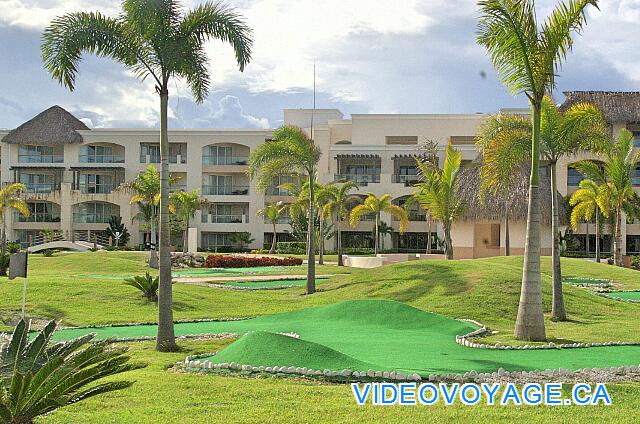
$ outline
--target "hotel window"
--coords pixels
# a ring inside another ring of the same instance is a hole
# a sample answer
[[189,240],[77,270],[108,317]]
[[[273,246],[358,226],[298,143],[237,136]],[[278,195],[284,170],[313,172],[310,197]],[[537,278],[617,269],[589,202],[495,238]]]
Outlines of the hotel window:
[[63,154],[63,148],[60,146],[54,146],[26,145],[19,145],[19,155],[18,160],[22,163],[61,163],[64,161]]
[[638,187],[640,186],[640,167],[636,168],[634,173],[632,179],[633,186]]
[[117,156],[113,154],[113,148],[110,146],[82,146],[80,153],[80,163],[124,163],[124,156]]
[[640,148],[640,132],[636,131],[633,132],[634,142],[634,147],[639,148]]
[[[158,143],[140,143],[140,163],[147,163],[147,156],[149,156],[149,163],[160,163],[160,147]],[[169,143],[169,163],[173,164],[178,163],[178,156],[180,156],[180,163],[185,165],[187,156],[187,147],[186,143]]]
[[567,186],[571,187],[575,187],[579,186],[580,182],[584,180],[584,176],[574,168],[568,168]]

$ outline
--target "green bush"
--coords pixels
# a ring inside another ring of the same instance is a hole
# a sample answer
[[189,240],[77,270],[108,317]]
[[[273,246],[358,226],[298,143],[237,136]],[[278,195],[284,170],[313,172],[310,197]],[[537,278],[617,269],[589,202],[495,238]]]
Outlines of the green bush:
[[347,255],[373,255],[374,253],[374,249],[372,248],[345,248],[343,252]]
[[631,267],[637,270],[640,270],[640,255],[636,255],[631,258]]
[[145,298],[151,301],[156,302],[158,301],[158,297],[157,293],[159,284],[159,277],[152,277],[148,272],[143,276],[135,276],[128,278],[124,280],[124,284],[134,287],[140,290]]
[[276,242],[276,249],[277,253],[282,254],[306,254],[306,242]]
[[11,254],[19,252],[21,250],[21,246],[20,243],[14,242],[8,242],[6,245],[6,251]]
[[270,251],[268,249],[264,249],[262,250],[251,250],[250,253],[253,254],[268,254]]
[[42,252],[41,252],[43,257],[52,257],[54,252],[53,251],[52,249],[44,249],[46,250],[42,250]]
[[10,260],[10,256],[7,252],[7,254],[1,254],[0,252],[0,276],[6,276],[7,274],[7,270],[9,267]]

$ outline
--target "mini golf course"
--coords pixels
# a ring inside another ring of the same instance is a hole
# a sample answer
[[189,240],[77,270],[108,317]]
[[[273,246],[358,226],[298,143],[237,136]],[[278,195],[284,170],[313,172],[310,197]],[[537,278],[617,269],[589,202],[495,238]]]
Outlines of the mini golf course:
[[[244,320],[179,323],[175,325],[176,336],[206,334],[235,333],[244,335],[213,357],[201,359],[218,363],[231,362],[255,366],[286,366],[337,369],[394,371],[424,374],[462,373],[473,370],[480,372],[494,372],[501,368],[510,371],[524,371],[565,368],[571,370],[582,368],[599,368],[640,364],[640,346],[610,346],[574,349],[514,350],[475,349],[457,345],[454,336],[466,334],[478,328],[474,325],[418,309],[399,302],[382,300],[353,300],[320,307]],[[111,337],[122,338],[154,337],[157,325],[136,325],[89,328],[63,329],[55,333],[54,340],[66,340],[94,331],[99,339]],[[301,337],[295,338],[278,334],[282,332],[295,332]]]
[[582,278],[578,277],[562,277],[562,283],[565,284],[584,286],[596,285],[601,286],[611,286],[612,284],[611,280],[603,279]]
[[174,277],[209,277],[230,275],[247,274],[266,272],[280,272],[288,268],[287,267],[277,266],[263,266],[261,267],[235,268],[204,268],[182,269],[173,270],[172,275]]
[[[261,289],[271,289],[286,288],[303,286],[307,283],[306,279],[276,279],[278,280],[255,281],[239,281],[221,282],[220,285],[223,286],[233,288],[258,290]],[[320,278],[316,277],[316,283],[321,283],[328,278]]]
[[640,302],[640,291],[612,291],[610,292],[606,292],[606,294],[610,297],[625,300],[629,300],[636,301]]

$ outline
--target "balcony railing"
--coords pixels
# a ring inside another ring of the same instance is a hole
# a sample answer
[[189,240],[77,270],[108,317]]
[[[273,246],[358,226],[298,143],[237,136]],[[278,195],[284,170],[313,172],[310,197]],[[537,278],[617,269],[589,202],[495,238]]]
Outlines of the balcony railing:
[[[418,212],[411,211],[407,214],[409,222],[426,222],[427,220],[426,214]],[[398,219],[394,217],[392,221],[398,221]]]
[[365,185],[371,183],[380,183],[380,174],[373,174],[369,175],[359,174],[335,174],[334,177],[335,181],[341,182],[350,181],[358,184]]
[[420,179],[418,175],[393,174],[392,179],[393,183],[400,183],[404,184],[408,186],[412,185],[420,181]]
[[272,196],[291,196],[290,192],[287,190],[276,187],[270,187],[266,189],[265,194],[265,195]]
[[79,163],[124,163],[124,156],[116,155],[79,155]]
[[73,223],[108,223],[113,215],[96,214],[86,213],[73,213]]
[[43,222],[47,223],[60,222],[60,217],[58,214],[44,213],[32,213],[27,217],[22,215],[18,213],[15,213],[15,220],[18,222]]
[[187,186],[185,185],[187,184],[174,184],[169,186],[169,191],[171,193],[179,191],[186,191]]
[[17,160],[21,163],[64,163],[64,155],[19,155]]
[[50,193],[54,191],[60,190],[60,184],[56,183],[26,183],[26,193],[39,193],[43,194],[46,193]]
[[83,184],[81,183],[78,188],[81,193],[86,194],[109,194],[117,187],[113,184],[92,184],[94,185],[87,184]]
[[[289,217],[280,217],[276,222],[276,224],[290,224],[291,222],[291,218]],[[264,221],[265,224],[271,224],[273,223],[269,220],[265,218]]]
[[202,185],[202,194],[205,195],[249,195],[249,186],[218,186]]
[[203,165],[246,165],[249,157],[243,156],[218,156],[204,155],[203,158]]
[[209,215],[209,219],[211,223],[229,224],[234,223],[247,223],[242,221],[245,215]]

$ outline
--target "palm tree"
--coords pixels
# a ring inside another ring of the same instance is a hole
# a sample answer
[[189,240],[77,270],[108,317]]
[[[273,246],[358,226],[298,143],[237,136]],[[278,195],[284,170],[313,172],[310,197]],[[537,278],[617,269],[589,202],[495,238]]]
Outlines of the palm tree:
[[544,96],[555,88],[555,77],[563,61],[573,45],[572,34],[582,30],[586,22],[585,10],[589,4],[597,7],[597,0],[569,0],[558,5],[539,28],[537,19],[534,0],[479,0],[481,15],[478,25],[478,43],[486,48],[502,82],[513,95],[525,94],[529,100],[532,112],[531,168],[526,242],[521,293],[515,329],[515,338],[540,342],[546,339],[542,301],[540,270],[540,219],[539,178],[541,111]]
[[145,232],[145,242],[146,240],[146,232],[149,231],[150,237],[151,239],[155,240],[155,237],[152,232],[156,230],[154,229],[156,222],[155,212],[156,207],[152,204],[142,203],[137,203],[139,211],[132,217],[132,221],[137,221],[141,222],[140,228]]
[[282,201],[266,205],[263,209],[258,210],[257,214],[263,217],[272,224],[273,228],[273,234],[271,247],[269,253],[272,254],[276,252],[277,238],[277,231],[276,226],[287,210],[287,205],[284,205]]
[[[600,214],[607,216],[609,215],[610,205],[606,202],[607,200],[601,187],[592,180],[587,179],[581,181],[578,190],[574,192],[570,199],[570,205],[572,208],[570,219],[571,225],[574,231],[576,230],[579,222],[583,220],[589,223],[595,215],[596,258],[596,262],[600,263],[601,259],[600,244]],[[587,251],[589,251],[588,246],[588,240],[587,243]],[[589,236],[587,231],[587,240]]]
[[16,211],[21,215],[27,217],[30,215],[30,210],[27,203],[23,200],[22,195],[28,188],[22,183],[9,183],[0,190],[0,220],[2,224],[1,252],[4,255],[6,251],[6,225],[5,218],[7,210],[11,210],[12,209]]
[[[594,105],[583,103],[574,104],[563,114],[550,96],[544,96],[541,106],[540,131],[540,157],[548,163],[550,176],[551,205],[552,219],[551,225],[552,241],[552,265],[553,283],[552,320],[565,321],[567,317],[564,305],[560,257],[559,204],[557,182],[557,161],[585,149],[598,149],[608,141],[608,131],[606,123],[599,110]],[[477,137],[477,144],[483,155],[483,161],[481,169],[481,188],[506,197],[512,195],[511,186],[522,165],[531,161],[531,151],[532,125],[529,119],[520,115],[498,114],[489,117],[481,127]]]
[[200,197],[200,193],[199,189],[195,189],[194,191],[188,192],[181,190],[175,192],[171,194],[170,199],[169,210],[178,217],[180,221],[184,223],[183,252],[188,253],[188,232],[190,220],[195,217],[196,212],[202,208],[208,203],[205,199]]
[[602,205],[601,212],[608,218],[610,210],[614,213],[615,231],[614,240],[614,261],[616,265],[623,266],[622,249],[621,251],[622,239],[621,229],[623,212],[629,217],[640,217],[640,198],[634,189],[633,178],[636,169],[640,164],[640,152],[634,151],[634,141],[633,134],[624,128],[619,134],[617,140],[604,149],[605,160],[603,169],[593,161],[582,161],[574,165],[576,169],[596,184],[603,182],[599,186],[598,206]]
[[454,223],[463,214],[465,206],[463,201],[459,194],[458,181],[458,174],[460,169],[462,154],[449,144],[446,149],[444,165],[441,170],[434,162],[424,161],[417,161],[421,176],[421,181],[415,185],[414,198],[434,219],[442,223],[445,239],[445,248],[447,259],[452,260],[454,256],[451,235],[451,230]]
[[375,194],[367,192],[368,196],[362,204],[356,206],[351,210],[349,219],[352,227],[355,227],[360,222],[361,218],[367,215],[374,215],[374,254],[378,254],[381,244],[380,230],[381,224],[381,215],[383,212],[389,214],[400,222],[399,229],[400,233],[404,233],[408,224],[408,215],[405,209],[397,205],[392,204],[391,198],[391,194],[385,194],[378,198]]
[[42,54],[45,66],[52,76],[69,89],[73,91],[82,53],[94,53],[99,56],[109,57],[122,64],[142,80],[150,77],[160,100],[160,150],[161,172],[160,221],[160,281],[158,309],[158,330],[156,345],[159,351],[176,351],[173,323],[169,215],[169,146],[167,126],[167,113],[170,81],[175,77],[180,78],[187,83],[197,103],[201,103],[207,95],[210,87],[210,75],[204,48],[205,42],[210,39],[218,39],[233,46],[238,67],[242,72],[251,58],[252,37],[251,31],[236,10],[221,3],[206,2],[183,15],[179,2],[175,0],[122,0],[123,12],[116,18],[107,17],[98,12],[75,12],[56,18],[43,33]]
[[327,184],[319,195],[323,200],[322,216],[328,218],[334,216],[337,229],[337,240],[338,266],[343,266],[343,254],[341,234],[342,220],[348,215],[347,202],[352,196],[349,192],[354,189],[358,189],[358,185],[354,182],[348,181],[339,186],[333,183]]
[[262,144],[252,152],[248,161],[247,175],[252,179],[257,178],[257,187],[263,190],[270,186],[275,177],[294,174],[301,177],[306,176],[309,186],[309,200],[307,250],[308,254],[306,294],[315,293],[315,265],[314,232],[315,211],[314,206],[317,165],[321,154],[320,150],[306,134],[300,128],[293,126],[285,126],[276,130],[272,141]]

